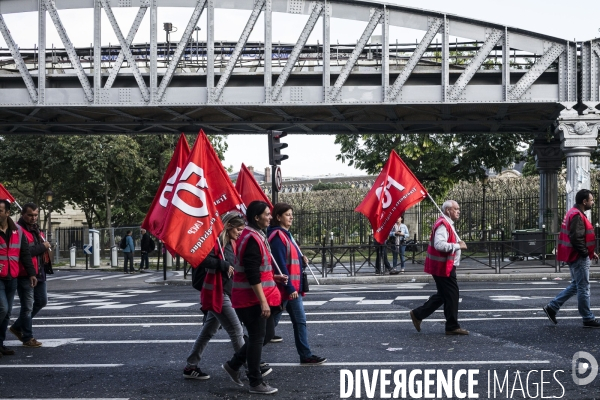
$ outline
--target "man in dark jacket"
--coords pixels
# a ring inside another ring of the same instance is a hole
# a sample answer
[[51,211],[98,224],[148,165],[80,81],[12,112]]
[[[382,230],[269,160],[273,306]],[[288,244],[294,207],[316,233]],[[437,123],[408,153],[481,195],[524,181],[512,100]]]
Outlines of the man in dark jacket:
[[[10,318],[15,293],[18,285],[17,278],[20,262],[27,272],[30,287],[34,288],[37,283],[36,275],[29,251],[29,244],[21,228],[16,225],[10,217],[10,202],[6,200],[0,200],[0,357],[3,355],[14,355],[15,351],[4,346],[4,342],[8,325]],[[18,242],[20,236],[20,246],[17,251]]]
[[140,247],[141,251],[140,272],[144,269],[149,269],[149,253],[154,250],[154,243],[152,239],[145,229],[142,228],[140,231],[141,235],[141,240]]
[[42,343],[33,338],[32,320],[35,316],[47,303],[46,272],[45,267],[50,265],[50,259],[49,250],[51,246],[40,231],[38,224],[39,210],[37,205],[33,203],[24,204],[18,224],[24,231],[28,241],[29,249],[33,264],[38,268],[36,277],[38,282],[34,289],[27,284],[27,277],[19,276],[18,280],[19,284],[17,290],[21,305],[19,317],[9,329],[23,344],[26,347],[41,347]]

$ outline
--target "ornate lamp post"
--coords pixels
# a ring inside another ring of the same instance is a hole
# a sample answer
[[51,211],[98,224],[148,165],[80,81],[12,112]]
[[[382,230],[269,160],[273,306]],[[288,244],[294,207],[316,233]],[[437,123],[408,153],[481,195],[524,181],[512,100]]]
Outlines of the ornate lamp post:
[[46,198],[46,201],[48,205],[48,212],[47,221],[48,225],[47,232],[47,238],[48,242],[52,244],[52,235],[51,216],[52,208],[53,194],[52,190],[48,190],[45,194]]

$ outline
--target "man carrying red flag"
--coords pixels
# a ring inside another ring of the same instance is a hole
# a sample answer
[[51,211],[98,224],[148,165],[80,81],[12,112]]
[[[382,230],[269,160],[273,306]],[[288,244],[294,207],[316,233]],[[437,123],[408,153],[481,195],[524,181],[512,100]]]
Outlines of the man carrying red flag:
[[[386,264],[385,243],[396,221],[408,209],[423,200],[427,194],[426,190],[398,155],[392,149],[389,159],[372,187],[356,210],[366,216],[369,220],[373,229],[373,236],[378,245],[378,258],[380,262],[375,264],[380,273],[381,262]],[[398,272],[390,271],[391,275]]]
[[15,201],[15,199],[4,186],[0,183],[0,200],[6,200],[10,203],[14,203]]
[[268,204],[270,209],[272,210],[273,206],[268,198],[254,177],[251,171],[242,163],[241,168],[236,181],[235,188],[240,195],[244,203],[249,205],[253,201],[263,201]]
[[437,292],[431,296],[425,304],[415,309],[410,311],[410,316],[417,331],[420,332],[421,321],[429,316],[441,306],[444,305],[444,315],[446,320],[445,329],[446,335],[469,335],[468,331],[461,328],[458,322],[459,292],[456,275],[456,267],[460,264],[461,250],[467,250],[466,242],[459,240],[453,225],[460,218],[460,208],[457,202],[452,200],[448,200],[442,204],[442,214],[434,224],[431,235],[425,262],[425,272],[432,275],[436,284]]

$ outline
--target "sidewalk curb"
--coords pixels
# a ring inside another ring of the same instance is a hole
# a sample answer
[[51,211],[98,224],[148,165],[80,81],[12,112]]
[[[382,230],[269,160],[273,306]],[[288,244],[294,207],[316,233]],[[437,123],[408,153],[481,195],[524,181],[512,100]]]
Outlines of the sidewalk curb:
[[[318,277],[319,283],[323,285],[356,284],[367,284],[412,283],[430,283],[434,281],[431,275],[407,275],[405,274],[400,276],[396,275],[390,276],[329,277],[325,278]],[[562,281],[569,282],[570,277],[569,273],[541,273],[490,274],[458,274],[457,278],[458,282],[495,282],[543,280],[553,281],[557,277]],[[184,280],[183,278],[162,280],[162,277],[144,281],[149,284],[162,285],[187,286],[191,285],[191,278]],[[600,279],[600,272],[590,272],[590,279]],[[311,285],[317,285],[313,277],[309,275],[309,281]]]

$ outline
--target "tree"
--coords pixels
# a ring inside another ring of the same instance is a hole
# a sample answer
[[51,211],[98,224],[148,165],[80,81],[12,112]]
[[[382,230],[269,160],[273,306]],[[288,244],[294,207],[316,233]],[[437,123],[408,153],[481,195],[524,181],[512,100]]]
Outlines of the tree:
[[501,134],[376,134],[354,135],[337,135],[335,143],[341,145],[340,153],[335,158],[373,174],[378,174],[389,157],[390,152],[393,148],[433,196],[443,196],[457,181],[464,180],[471,182],[484,179],[489,168],[498,171],[521,158],[519,148],[523,143],[533,140],[528,134]]

